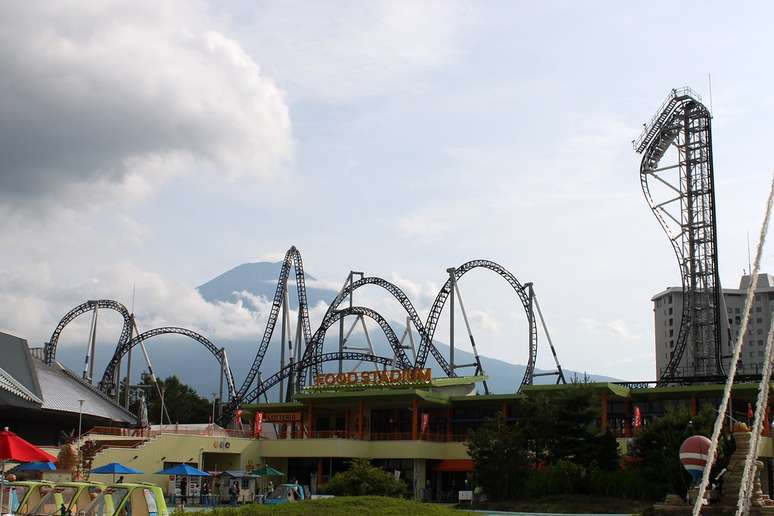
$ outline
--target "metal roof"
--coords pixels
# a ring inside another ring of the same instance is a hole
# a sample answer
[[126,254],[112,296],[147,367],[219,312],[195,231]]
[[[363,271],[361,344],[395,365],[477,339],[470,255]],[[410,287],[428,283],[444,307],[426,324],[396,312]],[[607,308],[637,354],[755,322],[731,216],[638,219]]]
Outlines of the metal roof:
[[82,410],[83,414],[126,423],[136,423],[136,418],[133,414],[114,402],[94,387],[84,382],[57,362],[49,366],[35,358],[34,363],[42,393],[43,409],[77,413],[81,411],[79,400],[84,400]]
[[0,388],[20,398],[30,402],[42,405],[43,401],[37,396],[18,381],[9,373],[0,367]]
[[17,382],[39,399],[41,398],[41,393],[33,365],[33,359],[28,348],[26,340],[15,336],[0,332],[0,356],[2,356],[1,364],[4,371]]

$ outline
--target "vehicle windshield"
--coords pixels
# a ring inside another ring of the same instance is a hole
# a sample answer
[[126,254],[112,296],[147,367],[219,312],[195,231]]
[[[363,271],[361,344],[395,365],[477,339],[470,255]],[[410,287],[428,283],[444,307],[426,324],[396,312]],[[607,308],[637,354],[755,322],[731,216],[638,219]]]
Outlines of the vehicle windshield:
[[5,514],[12,514],[17,512],[20,504],[28,491],[28,487],[24,486],[17,486],[5,484],[2,487],[3,498],[2,499],[2,507],[0,507],[0,513]]
[[130,491],[125,488],[111,487],[102,492],[83,512],[78,512],[79,516],[111,516],[115,510]]
[[63,504],[65,508],[69,508],[71,502],[77,491],[76,487],[54,487],[46,493],[37,505],[31,510],[29,514],[39,516],[44,516],[51,515],[59,511]]

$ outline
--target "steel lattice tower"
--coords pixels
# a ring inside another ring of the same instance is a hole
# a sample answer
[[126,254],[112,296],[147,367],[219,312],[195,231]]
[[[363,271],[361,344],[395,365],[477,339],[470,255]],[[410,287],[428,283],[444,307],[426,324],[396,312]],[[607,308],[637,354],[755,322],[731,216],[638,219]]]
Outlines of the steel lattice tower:
[[716,378],[724,375],[721,322],[725,321],[718,270],[717,236],[711,130],[711,114],[692,89],[673,89],[650,123],[645,125],[642,135],[633,143],[635,150],[643,155],[640,168],[640,178],[643,191],[651,209],[666,233],[673,247],[680,267],[682,284],[682,317],[674,351],[659,379],[664,383],[677,381],[681,378],[697,377]]

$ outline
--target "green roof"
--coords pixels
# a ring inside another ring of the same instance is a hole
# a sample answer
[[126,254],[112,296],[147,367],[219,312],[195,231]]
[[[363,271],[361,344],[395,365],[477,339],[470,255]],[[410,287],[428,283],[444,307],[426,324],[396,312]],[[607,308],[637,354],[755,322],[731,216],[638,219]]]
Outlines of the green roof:
[[[618,384],[607,382],[591,382],[585,385],[599,392],[605,392],[619,397],[628,398],[631,392],[629,388]],[[523,392],[528,395],[542,393],[550,394],[560,392],[572,386],[574,384],[546,384],[542,385],[528,385],[523,388]]]

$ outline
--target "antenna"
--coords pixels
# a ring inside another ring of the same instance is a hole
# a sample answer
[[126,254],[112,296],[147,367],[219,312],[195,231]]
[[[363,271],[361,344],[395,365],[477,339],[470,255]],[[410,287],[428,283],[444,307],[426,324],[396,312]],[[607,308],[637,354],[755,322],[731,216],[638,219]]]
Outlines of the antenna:
[[710,113],[713,117],[714,119],[713,99],[712,94],[712,88],[711,73],[708,73],[709,98],[710,104]]

